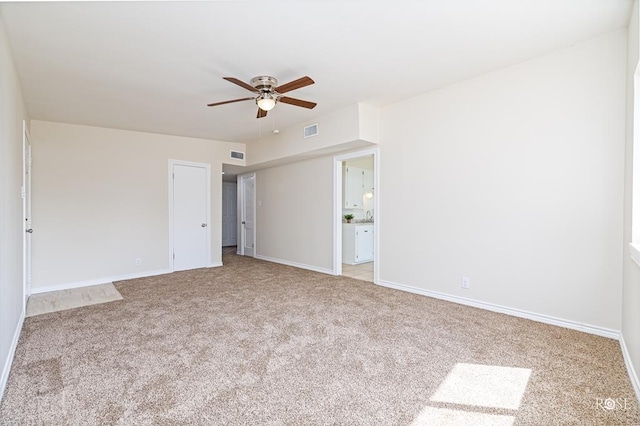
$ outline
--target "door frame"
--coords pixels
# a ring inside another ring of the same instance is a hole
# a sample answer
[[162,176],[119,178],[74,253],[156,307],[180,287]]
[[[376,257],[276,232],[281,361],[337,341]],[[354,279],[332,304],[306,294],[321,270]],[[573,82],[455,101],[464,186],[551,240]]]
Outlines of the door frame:
[[257,252],[257,242],[256,235],[257,237],[256,196],[256,189],[257,185],[255,172],[241,175],[238,176],[237,185],[238,183],[238,202],[239,206],[238,223],[238,242],[237,253],[240,255],[247,255],[244,250],[245,244],[245,233],[241,222],[245,221],[245,202],[244,179],[253,178],[254,189],[253,194],[253,206],[254,228],[253,254],[252,257],[255,257]]
[[235,213],[236,221],[234,225],[236,235],[235,244],[237,248],[238,242],[238,187],[237,182],[224,182],[223,180],[222,185],[221,209],[222,211],[221,218],[222,216],[222,231],[221,236],[222,246],[225,247],[224,242],[225,231],[224,216],[224,211],[226,206],[225,197],[225,187],[233,187],[236,192],[236,196],[231,203],[235,203],[234,209]]
[[175,272],[173,255],[174,251],[174,210],[173,206],[174,196],[173,175],[175,166],[188,166],[205,168],[206,172],[206,223],[208,224],[206,234],[207,251],[206,256],[208,264],[207,267],[212,266],[211,261],[211,175],[210,164],[206,163],[201,163],[179,160],[169,159],[168,164],[168,208],[169,230],[169,249],[168,253],[169,263],[169,272]]
[[373,155],[374,163],[374,188],[375,190],[374,203],[374,283],[378,284],[379,280],[380,228],[380,201],[381,197],[380,184],[380,154],[379,147],[356,151],[345,154],[334,156],[334,195],[333,210],[334,214],[333,227],[333,267],[334,275],[342,275],[342,209],[343,186],[342,169],[343,163],[347,160]]
[[[23,209],[23,216],[24,220],[23,225],[23,298],[25,313],[28,299],[31,293],[31,248],[32,242],[27,234],[27,225],[32,226],[31,209],[31,175],[32,169],[31,165],[32,161],[32,148],[30,135],[26,120],[23,120],[23,140],[22,147],[23,169],[22,193]],[[29,223],[25,223],[29,217]]]

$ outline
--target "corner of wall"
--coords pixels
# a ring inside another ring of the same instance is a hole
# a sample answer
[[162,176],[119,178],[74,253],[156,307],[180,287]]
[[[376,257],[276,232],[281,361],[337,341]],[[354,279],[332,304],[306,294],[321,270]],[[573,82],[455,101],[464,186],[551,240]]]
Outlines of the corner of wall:
[[380,109],[361,103],[358,104],[359,122],[359,139],[377,144],[380,140],[380,131],[379,127],[380,117]]
[[631,383],[636,395],[637,400],[640,402],[640,380],[637,374],[635,369],[623,334],[621,333],[619,338],[622,353],[625,364]]
[[9,351],[4,363],[0,378],[0,401],[1,401],[5,391],[16,350],[21,332],[25,317],[25,313],[24,309],[23,309],[16,327],[14,331],[13,338],[10,346]]

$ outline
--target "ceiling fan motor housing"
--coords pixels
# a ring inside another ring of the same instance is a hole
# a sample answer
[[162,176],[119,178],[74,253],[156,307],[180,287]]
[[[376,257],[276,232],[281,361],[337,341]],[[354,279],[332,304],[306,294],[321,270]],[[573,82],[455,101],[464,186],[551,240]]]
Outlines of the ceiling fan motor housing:
[[[279,99],[279,97],[275,90],[277,86],[277,79],[269,76],[260,76],[252,78],[250,84],[261,92],[256,99],[256,105],[263,111],[268,111],[274,108],[275,105]],[[259,116],[263,113],[259,111]]]
[[262,92],[272,92],[277,86],[278,82],[276,78],[269,76],[259,76],[251,79],[250,85],[254,87]]

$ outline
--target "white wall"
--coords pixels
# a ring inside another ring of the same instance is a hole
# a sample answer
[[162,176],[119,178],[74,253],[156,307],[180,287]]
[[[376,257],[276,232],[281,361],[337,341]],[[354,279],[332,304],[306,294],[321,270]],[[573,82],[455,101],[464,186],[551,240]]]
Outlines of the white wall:
[[[318,117],[312,121],[294,126],[288,129],[283,130],[278,134],[269,134],[247,145],[247,166],[269,167],[295,161],[299,161],[344,150],[365,147],[378,142],[377,119],[378,110],[361,104],[354,104],[340,110]],[[318,123],[318,134],[312,137],[304,138],[304,126]]]
[[0,398],[3,393],[23,316],[23,238],[24,232],[23,207],[21,195],[22,179],[22,121],[28,119],[18,78],[3,21],[0,14],[0,367],[1,371],[0,382]]
[[[632,240],[632,223],[633,203],[637,209],[640,204],[640,198],[633,199],[640,196],[640,188],[633,188],[634,126],[634,76],[640,55],[639,12],[638,1],[635,0],[627,33],[628,46],[627,51],[627,79],[626,94],[627,106],[626,117],[627,121],[626,132],[625,177],[624,228],[623,250],[624,256],[624,274],[622,308],[622,340],[624,344],[623,349],[627,351],[626,358],[631,367],[630,370],[635,373],[632,379],[637,393],[640,399],[640,383],[637,378],[640,370],[640,271],[639,266],[630,258],[629,244]],[[636,211],[635,215],[634,234],[640,229],[640,214]],[[640,170],[636,170],[635,174],[640,177]],[[636,163],[636,169],[640,167],[640,163]],[[640,141],[636,147],[640,150]],[[640,180],[636,180],[636,184],[640,184]],[[637,151],[635,155],[640,158]]]
[[[332,113],[313,121],[296,126],[282,131],[276,135],[266,135],[261,139],[248,145],[247,160],[248,165],[258,164],[280,159],[285,157],[294,156],[321,149],[341,143],[357,140],[359,136],[358,104],[353,105]],[[303,138],[303,127],[317,122],[319,131],[317,136]]]
[[372,155],[361,157],[347,160],[344,162],[347,166],[351,166],[373,171],[374,167],[374,160]]
[[[384,281],[452,295],[613,330],[620,330],[625,104],[626,31],[621,30],[611,34],[384,108],[381,112],[381,167],[380,278]],[[471,277],[471,289],[463,290],[460,286],[461,276]]]
[[377,143],[380,141],[379,117],[380,110],[371,106],[360,103],[358,104],[359,118],[359,139]]
[[[212,264],[221,263],[221,175],[223,162],[232,162],[228,155],[231,149],[244,151],[242,144],[39,121],[34,120],[30,126],[33,149],[33,282],[32,289],[37,292],[136,274],[166,272],[169,266],[168,179],[168,160],[173,159],[211,164]],[[135,266],[135,258],[142,258],[142,266]]]
[[331,156],[266,169],[256,172],[256,257],[278,261],[327,272],[333,269],[333,161]]

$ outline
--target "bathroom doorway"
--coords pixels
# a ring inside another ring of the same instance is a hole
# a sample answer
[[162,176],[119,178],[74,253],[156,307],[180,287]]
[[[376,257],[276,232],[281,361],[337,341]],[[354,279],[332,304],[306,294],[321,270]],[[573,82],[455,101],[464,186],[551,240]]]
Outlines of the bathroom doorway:
[[341,155],[335,157],[334,170],[335,197],[334,204],[334,273],[373,282],[378,282],[379,237],[379,190],[379,149],[375,148]]

